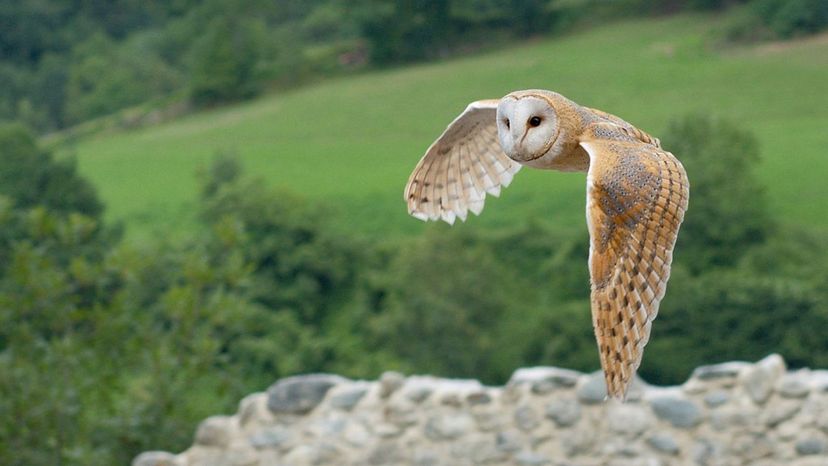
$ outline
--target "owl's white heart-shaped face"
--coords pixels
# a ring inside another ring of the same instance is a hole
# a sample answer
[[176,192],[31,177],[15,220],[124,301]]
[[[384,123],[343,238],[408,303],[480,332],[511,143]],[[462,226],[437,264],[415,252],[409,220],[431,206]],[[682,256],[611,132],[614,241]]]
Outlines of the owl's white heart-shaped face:
[[549,153],[559,135],[559,125],[557,113],[547,100],[534,95],[515,95],[509,94],[499,102],[497,110],[497,123],[499,142],[506,155],[517,162],[526,163],[540,158],[546,155],[555,156]]

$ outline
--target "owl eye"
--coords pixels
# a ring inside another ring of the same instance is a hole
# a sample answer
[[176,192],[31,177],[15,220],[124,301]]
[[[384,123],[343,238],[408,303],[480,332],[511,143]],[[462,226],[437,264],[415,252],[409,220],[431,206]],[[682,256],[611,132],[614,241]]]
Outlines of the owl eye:
[[534,116],[530,118],[528,122],[530,126],[535,127],[539,126],[542,120],[541,118],[537,116]]
[[508,130],[510,127],[510,120],[507,118],[506,118],[503,120],[506,127]]

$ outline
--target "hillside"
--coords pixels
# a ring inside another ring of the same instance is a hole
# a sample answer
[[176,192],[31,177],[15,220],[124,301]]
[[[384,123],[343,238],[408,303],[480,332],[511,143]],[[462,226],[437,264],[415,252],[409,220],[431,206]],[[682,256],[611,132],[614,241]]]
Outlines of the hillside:
[[[82,173],[94,181],[108,206],[109,219],[125,220],[132,236],[159,230],[183,233],[193,226],[190,211],[197,195],[195,171],[220,151],[236,151],[249,171],[264,177],[269,184],[331,203],[344,213],[344,228],[392,235],[416,230],[420,225],[407,219],[400,192],[411,169],[435,136],[473,99],[501,96],[514,89],[539,87],[556,90],[582,104],[613,112],[658,136],[671,118],[694,111],[728,118],[755,132],[761,141],[763,160],[757,172],[767,185],[772,207],[788,222],[828,225],[828,186],[821,179],[827,171],[828,123],[828,42],[824,36],[780,45],[718,51],[706,39],[718,26],[714,17],[684,15],[667,19],[630,21],[558,38],[545,39],[475,57],[338,79],[284,94],[269,95],[250,102],[196,114],[158,126],[91,136],[68,148],[77,155]],[[525,170],[499,201],[488,204],[487,215],[473,225],[497,225],[532,217],[581,228],[584,176],[576,174],[540,173]]]

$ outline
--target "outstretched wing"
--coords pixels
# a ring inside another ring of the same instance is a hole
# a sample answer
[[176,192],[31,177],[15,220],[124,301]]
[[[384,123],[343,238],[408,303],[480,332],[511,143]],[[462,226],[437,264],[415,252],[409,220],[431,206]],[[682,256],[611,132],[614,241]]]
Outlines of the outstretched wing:
[[644,142],[630,135],[629,131],[603,122],[587,132],[581,143],[591,157],[587,180],[587,218],[590,237],[589,267],[592,285],[591,300],[593,322],[609,396],[622,399],[639,365],[669,277],[673,249],[688,201],[689,183],[681,163],[671,154],[652,143]]
[[447,128],[444,132],[428,149],[413,171],[406,186],[404,195],[411,215],[422,220],[444,220],[451,225],[457,217],[465,221],[469,210],[477,216],[482,211],[486,194],[499,195],[501,187],[507,187],[521,166],[510,159],[503,153],[498,140],[496,120],[497,100],[484,100],[471,103]]

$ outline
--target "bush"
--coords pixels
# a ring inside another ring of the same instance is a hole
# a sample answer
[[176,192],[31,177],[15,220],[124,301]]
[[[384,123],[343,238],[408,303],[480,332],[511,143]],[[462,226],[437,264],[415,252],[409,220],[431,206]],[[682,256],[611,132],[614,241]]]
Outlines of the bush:
[[716,120],[706,116],[693,115],[674,120],[670,125],[663,139],[663,147],[677,155],[686,169],[690,183],[690,203],[678,237],[675,257],[677,262],[688,268],[694,273],[700,273],[714,267],[735,265],[741,256],[752,246],[762,243],[772,227],[764,192],[752,170],[759,160],[758,142],[754,136],[726,121]]
[[828,26],[828,3],[823,0],[755,0],[752,6],[755,13],[778,37],[785,38],[814,33]]
[[233,17],[221,17],[213,20],[206,29],[206,33],[192,46],[192,64],[190,78],[190,97],[193,102],[200,105],[207,105],[252,97],[261,90],[260,78],[257,74],[257,67],[264,40],[261,24],[253,20]]
[[0,165],[3,169],[0,173],[0,194],[10,197],[18,208],[28,208],[36,206],[43,206],[53,211],[66,214],[76,212],[99,220],[104,208],[92,185],[78,174],[74,159],[56,160],[53,155],[39,148],[32,133],[22,126],[13,124],[0,126]]

